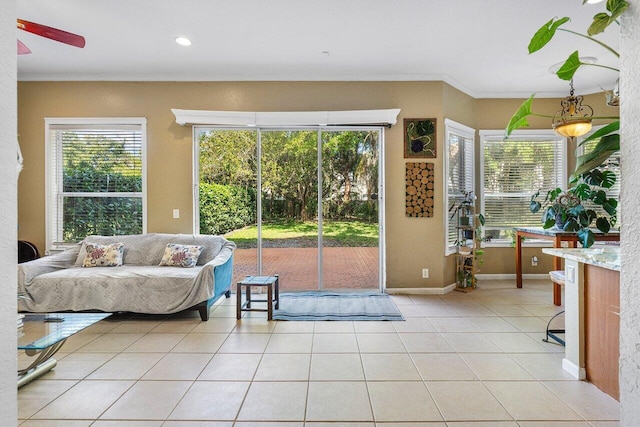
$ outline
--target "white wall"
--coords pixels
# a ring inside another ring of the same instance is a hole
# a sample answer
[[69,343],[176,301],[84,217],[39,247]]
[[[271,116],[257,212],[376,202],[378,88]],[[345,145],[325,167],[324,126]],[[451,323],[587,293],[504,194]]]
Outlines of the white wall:
[[637,186],[640,182],[640,120],[640,45],[640,4],[635,0],[630,2],[630,7],[623,17],[621,47],[622,53],[620,84],[621,82],[621,117],[622,189],[621,193],[622,215],[622,229],[621,310],[620,357],[621,426],[640,427],[640,280],[640,263],[638,263],[638,236],[640,236],[640,222],[637,217],[637,213],[640,209],[640,193]]
[[0,0],[0,74],[0,154],[0,227],[0,425],[10,427],[17,425],[17,404],[16,377],[17,363],[16,340],[16,287],[17,233],[16,154],[16,139],[17,117],[16,54],[16,0]]

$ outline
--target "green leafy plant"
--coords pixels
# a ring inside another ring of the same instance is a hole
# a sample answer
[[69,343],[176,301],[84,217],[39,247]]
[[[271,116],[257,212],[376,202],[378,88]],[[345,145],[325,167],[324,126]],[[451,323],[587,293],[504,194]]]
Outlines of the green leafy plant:
[[[549,190],[541,203],[537,199],[540,195],[540,190],[531,197],[530,209],[533,214],[543,210],[542,220],[544,229],[555,227],[569,232],[576,232],[583,247],[590,247],[595,242],[595,236],[591,228],[593,224],[600,232],[607,233],[615,226],[617,219],[617,200],[607,197],[605,190],[612,187],[617,182],[614,172],[595,169],[584,174],[576,181],[572,187],[565,191],[560,188]],[[604,213],[599,215],[594,209],[585,208],[585,202],[601,207]]]
[[[604,170],[603,165],[610,156],[620,149],[620,122],[618,116],[597,116],[592,119],[614,120],[582,141],[580,145],[596,140],[596,146],[588,153],[577,157],[576,166],[570,181],[571,187],[565,191],[559,188],[549,190],[541,203],[536,200],[540,195],[539,191],[532,196],[530,210],[535,213],[543,209],[542,221],[545,229],[556,225],[556,218],[565,231],[576,231],[583,247],[590,247],[594,241],[594,235],[590,228],[594,225],[602,232],[607,232],[615,225],[617,218],[617,200],[607,197],[605,189],[611,188],[616,181],[614,172]],[[570,17],[554,18],[547,22],[535,33],[530,42],[528,48],[530,54],[540,50],[550,42],[558,31],[566,32],[589,40],[601,46],[618,58],[619,53],[603,42],[593,37],[603,32],[612,24],[619,24],[618,19],[628,7],[628,2],[624,0],[606,0],[606,12],[596,13],[586,35],[563,27],[570,21]],[[522,103],[508,123],[505,132],[508,137],[514,130],[529,126],[528,117],[533,116],[554,119],[551,115],[535,113],[532,107],[535,93]],[[578,51],[574,50],[556,73],[560,79],[571,80],[578,69],[583,66],[602,67],[619,73],[617,68],[582,62]],[[585,209],[583,202],[588,202],[601,206],[605,214],[599,215],[592,209]]]
[[[469,213],[473,212],[473,207],[475,203],[476,198],[472,191],[462,190],[462,199],[458,200],[454,200],[448,210],[450,215],[449,220],[453,219],[456,215],[460,215],[460,219],[465,218],[469,218]],[[470,224],[470,219],[467,219],[468,223],[464,224],[459,225],[466,225]]]
[[476,287],[477,279],[470,270],[460,269],[457,273],[457,282],[460,287],[469,287],[474,288]]
[[[553,38],[558,31],[566,32],[589,40],[603,47],[616,57],[620,56],[617,51],[593,36],[603,32],[609,26],[614,23],[618,23],[617,19],[624,13],[629,3],[625,0],[608,0],[605,7],[609,13],[602,12],[595,15],[586,35],[584,34],[561,27],[570,21],[570,17],[553,18],[542,26],[533,36],[528,47],[529,54],[535,53],[547,45]],[[553,119],[552,115],[534,113],[531,108],[535,94],[533,94],[519,107],[510,120],[506,128],[507,137],[516,129],[530,126],[527,117],[532,116],[543,117]],[[568,81],[572,79],[576,71],[582,66],[605,68],[619,73],[619,69],[598,64],[581,62],[578,50],[571,53],[555,74],[560,78]],[[618,120],[617,116],[599,116],[595,119],[607,119]]]

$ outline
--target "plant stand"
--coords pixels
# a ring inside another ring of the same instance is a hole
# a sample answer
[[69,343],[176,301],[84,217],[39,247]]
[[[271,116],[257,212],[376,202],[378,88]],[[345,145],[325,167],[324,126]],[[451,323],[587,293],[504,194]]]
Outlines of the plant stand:
[[458,218],[457,233],[456,274],[456,286],[455,290],[468,293],[474,290],[477,286],[476,274],[478,273],[477,267],[476,252],[479,242],[476,235],[477,219],[473,206],[467,206],[458,210],[457,214]]

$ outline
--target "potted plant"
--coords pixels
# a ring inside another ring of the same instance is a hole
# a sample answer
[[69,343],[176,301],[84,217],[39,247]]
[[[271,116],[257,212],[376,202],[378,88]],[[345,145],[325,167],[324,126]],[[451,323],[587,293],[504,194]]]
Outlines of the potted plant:
[[[545,229],[556,226],[556,215],[562,230],[576,232],[583,247],[590,247],[594,242],[594,235],[590,228],[595,223],[596,228],[606,233],[615,225],[617,218],[617,200],[607,197],[605,189],[610,188],[616,180],[615,173],[606,170],[603,165],[609,157],[620,149],[620,122],[617,116],[592,117],[592,119],[614,120],[581,142],[581,145],[593,140],[597,141],[595,148],[586,154],[579,156],[571,180],[572,187],[565,191],[558,188],[548,191],[542,204],[535,199],[541,194],[536,192],[531,199],[530,210],[535,213],[544,208],[542,220]],[[618,58],[620,54],[610,46],[593,37],[603,32],[611,25],[619,23],[618,19],[630,5],[626,0],[607,0],[606,11],[595,15],[591,24],[587,30],[587,35],[562,27],[570,21],[570,17],[553,18],[542,26],[531,39],[528,48],[530,54],[539,51],[552,40],[557,32],[564,32],[579,36],[596,43]],[[506,127],[507,136],[514,130],[529,125],[527,118],[533,116],[555,118],[549,115],[534,113],[532,109],[534,94],[522,104],[514,114]],[[582,62],[576,49],[555,73],[561,79],[570,81],[579,67],[602,67],[618,72],[616,68]],[[585,201],[601,206],[606,214],[600,216],[592,209],[585,207]],[[620,101],[616,99],[610,105],[617,105]],[[617,99],[619,92],[616,86],[614,90]]]
[[540,196],[540,191],[536,192],[531,198],[530,209],[532,213],[537,213],[540,209],[544,207],[543,216],[542,215],[543,228],[547,229],[553,227],[563,230],[566,228],[574,228],[579,215],[584,209],[580,199],[571,191],[564,191],[560,188],[556,188],[548,191],[542,203],[535,200]]
[[[542,222],[545,230],[553,227],[571,232],[576,232],[583,247],[587,248],[594,244],[595,237],[591,228],[593,224],[601,232],[608,233],[617,221],[617,200],[607,197],[605,190],[612,187],[616,181],[616,177],[613,172],[594,169],[572,180],[573,186],[564,192],[561,188],[550,189],[541,203],[536,200],[540,195],[540,190],[531,197],[530,207],[531,213],[536,213],[543,209]],[[600,206],[605,213],[599,214],[593,209],[585,207],[585,202],[589,202],[593,206]]]
[[471,271],[464,269],[460,269],[457,274],[458,283],[461,288],[475,288],[477,280],[474,276]]
[[463,190],[462,193],[463,198],[461,200],[455,201],[452,203],[448,211],[450,214],[450,220],[454,218],[458,214],[458,222],[460,226],[468,226],[472,225],[473,211],[474,206],[475,202],[475,197],[472,191]]

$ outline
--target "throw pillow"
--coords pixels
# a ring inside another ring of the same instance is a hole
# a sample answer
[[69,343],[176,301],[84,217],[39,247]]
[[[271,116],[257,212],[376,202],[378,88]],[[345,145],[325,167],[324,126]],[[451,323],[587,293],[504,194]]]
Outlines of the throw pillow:
[[124,249],[124,243],[115,243],[108,245],[101,245],[93,243],[88,243],[85,245],[86,253],[82,266],[85,267],[107,267],[120,266],[122,265]]
[[165,249],[163,257],[159,265],[164,266],[195,267],[197,263],[198,258],[203,250],[203,246],[189,245],[185,245],[169,243]]

